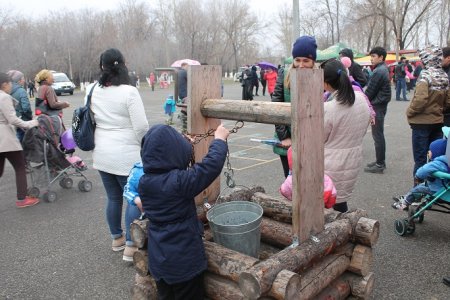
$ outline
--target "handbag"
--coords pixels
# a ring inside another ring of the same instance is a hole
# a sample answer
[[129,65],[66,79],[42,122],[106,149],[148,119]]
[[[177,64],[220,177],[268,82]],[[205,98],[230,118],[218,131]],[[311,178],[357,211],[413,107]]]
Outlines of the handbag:
[[91,99],[94,88],[97,83],[95,83],[91,89],[88,95],[86,104],[76,109],[73,114],[72,121],[72,134],[75,142],[79,149],[86,151],[92,151],[95,147],[94,135],[96,126],[94,115],[91,109]]

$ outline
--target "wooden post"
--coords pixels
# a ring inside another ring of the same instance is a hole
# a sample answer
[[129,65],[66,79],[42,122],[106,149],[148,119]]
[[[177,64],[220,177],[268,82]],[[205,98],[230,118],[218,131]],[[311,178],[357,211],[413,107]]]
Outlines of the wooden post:
[[310,235],[316,235],[324,229],[323,198],[324,156],[323,99],[322,101],[323,86],[323,71],[318,69],[293,69],[290,73],[291,78],[290,85],[292,112],[292,121],[291,130],[293,153],[293,234],[302,242],[310,238]]
[[[187,71],[188,75],[188,94],[187,117],[187,127],[188,133],[199,134],[204,134],[211,129],[216,129],[221,122],[219,119],[207,118],[201,114],[201,106],[203,100],[213,98],[217,99],[221,97],[221,75],[222,73],[221,66],[214,66],[189,66]],[[220,178],[218,177],[210,186],[199,194],[195,199],[196,204],[199,205],[203,203],[205,199],[212,204],[220,194]],[[196,162],[200,162],[207,153],[211,142],[214,137],[212,136],[195,145],[194,149]]]

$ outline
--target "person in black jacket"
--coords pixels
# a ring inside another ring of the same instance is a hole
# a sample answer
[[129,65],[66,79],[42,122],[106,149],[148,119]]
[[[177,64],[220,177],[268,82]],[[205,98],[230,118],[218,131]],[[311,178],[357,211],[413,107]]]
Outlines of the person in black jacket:
[[341,58],[342,57],[349,57],[352,63],[348,69],[350,73],[350,74],[354,79],[357,82],[363,87],[367,85],[367,79],[360,65],[354,61],[354,57],[353,52],[351,49],[347,48],[341,50],[339,54]]
[[385,158],[386,147],[384,133],[384,120],[387,110],[387,106],[391,99],[391,88],[389,76],[389,71],[386,65],[385,60],[387,53],[385,49],[381,47],[375,47],[370,51],[371,61],[375,68],[367,86],[365,93],[369,99],[376,113],[375,122],[371,126],[375,147],[376,160],[368,164],[364,170],[365,172],[374,173],[383,173],[386,167]]
[[[178,98],[183,104],[187,104],[188,99],[187,98],[187,71],[188,65],[185,61],[181,64],[181,68],[178,71],[177,81],[178,93]],[[187,132],[187,109],[186,107],[182,107],[180,113],[179,117],[180,117],[182,125],[182,131],[183,133]]]
[[259,88],[259,81],[258,76],[256,70],[257,72],[257,70],[256,66],[252,66],[251,70],[252,78],[252,93],[253,91],[253,87],[255,87],[255,92],[254,96],[259,96],[258,92]]
[[261,69],[260,74],[260,79],[262,87],[262,95],[265,96],[266,86],[267,82],[265,78],[264,79],[265,71],[264,69]]
[[212,183],[220,174],[223,167],[228,149],[226,140],[230,132],[221,125],[215,130],[215,138],[210,145],[208,154],[201,161],[190,166],[192,155],[192,146],[189,141],[173,128],[167,125],[155,125],[147,133],[143,139],[141,153],[144,173],[140,180],[138,189],[144,211],[149,220],[148,233],[148,264],[149,270],[156,282],[159,300],[171,299],[204,299],[203,273],[207,268],[207,261],[202,239],[203,231],[203,225],[197,217],[196,207],[194,198]]

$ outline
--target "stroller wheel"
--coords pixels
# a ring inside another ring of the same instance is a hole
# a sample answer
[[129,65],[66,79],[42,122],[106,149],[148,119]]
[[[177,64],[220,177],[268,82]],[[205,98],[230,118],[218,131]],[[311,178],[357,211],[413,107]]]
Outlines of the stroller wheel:
[[413,234],[415,231],[415,225],[414,220],[411,220],[409,223],[405,218],[405,224],[407,224],[406,231],[407,234]]
[[27,194],[32,197],[38,198],[40,194],[40,192],[39,188],[35,187],[32,187],[28,189]]
[[406,227],[407,227],[404,221],[405,220],[395,220],[394,224],[395,228],[396,235],[397,234],[401,236],[404,236],[406,233]]
[[57,196],[56,192],[51,191],[47,191],[49,192],[44,193],[43,197],[44,201],[51,203],[55,202],[57,200]]
[[80,191],[85,192],[90,192],[92,189],[92,182],[91,182],[87,180],[82,180],[78,183],[78,187]]
[[62,188],[69,189],[73,187],[73,180],[71,178],[67,177],[62,179],[59,181],[59,183]]

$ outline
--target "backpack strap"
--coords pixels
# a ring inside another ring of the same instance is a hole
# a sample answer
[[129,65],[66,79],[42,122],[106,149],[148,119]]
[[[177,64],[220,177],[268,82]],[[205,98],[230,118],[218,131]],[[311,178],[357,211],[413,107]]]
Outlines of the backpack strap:
[[96,82],[91,89],[88,95],[86,105],[90,110],[91,100],[92,94],[94,89],[98,82]]

